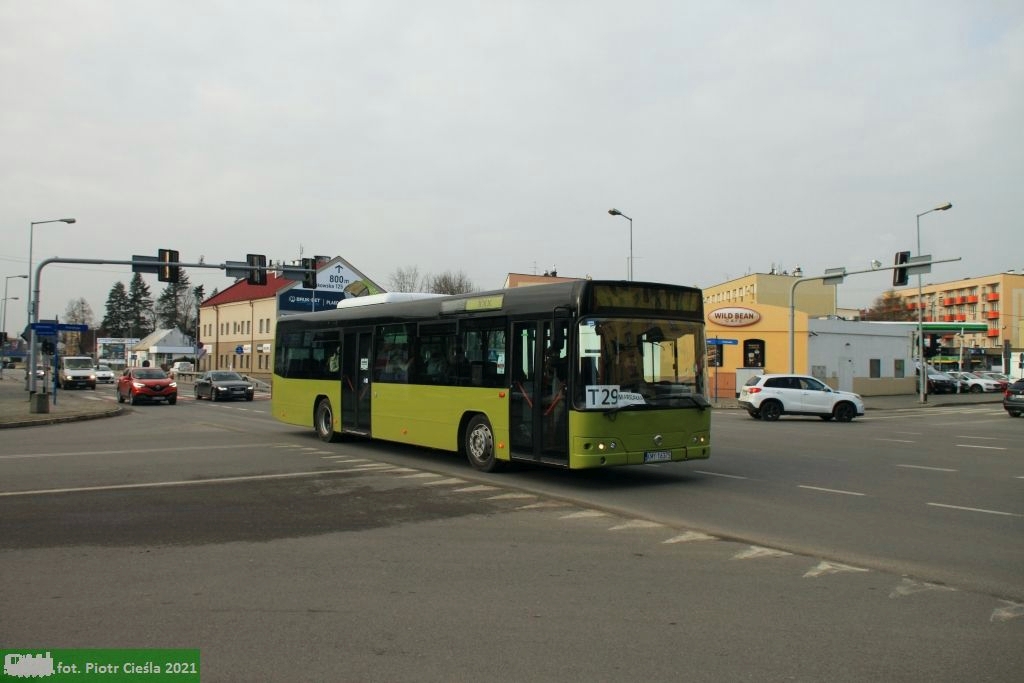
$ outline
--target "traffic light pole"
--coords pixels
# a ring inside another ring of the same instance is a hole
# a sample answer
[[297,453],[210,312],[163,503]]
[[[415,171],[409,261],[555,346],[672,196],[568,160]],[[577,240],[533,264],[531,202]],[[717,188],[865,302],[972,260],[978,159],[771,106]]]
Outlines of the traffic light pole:
[[[36,348],[37,342],[35,325],[38,321],[41,273],[44,267],[53,263],[100,265],[130,265],[135,272],[160,273],[158,269],[197,268],[224,270],[227,275],[247,278],[252,273],[247,263],[237,263],[227,262],[219,264],[195,263],[185,263],[177,261],[163,261],[153,257],[135,257],[131,260],[84,259],[53,257],[40,262],[32,275],[32,293],[29,309],[29,353],[27,373],[28,377],[27,390],[29,391],[31,412],[38,412],[33,398],[37,390],[35,367],[37,360]],[[274,270],[281,271],[285,278],[301,280],[307,273],[305,268],[293,266],[278,266]]]
[[913,260],[907,264],[902,265],[886,266],[864,270],[847,272],[844,268],[831,269],[822,275],[797,279],[791,287],[789,302],[789,373],[795,373],[795,348],[794,341],[795,333],[794,329],[795,323],[795,290],[798,285],[804,282],[822,280],[826,284],[841,284],[844,278],[848,276],[905,268],[929,267],[934,264],[961,261],[960,257],[950,259],[932,260],[929,256],[926,260]]

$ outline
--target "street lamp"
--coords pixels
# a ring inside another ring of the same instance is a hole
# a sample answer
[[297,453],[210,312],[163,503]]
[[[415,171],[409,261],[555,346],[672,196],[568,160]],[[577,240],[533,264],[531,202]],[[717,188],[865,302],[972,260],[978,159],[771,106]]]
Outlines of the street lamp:
[[631,217],[627,216],[617,209],[613,208],[608,211],[609,215],[620,216],[629,220],[630,226],[630,249],[628,266],[628,280],[633,281],[633,222]]
[[[6,276],[5,283],[2,313],[0,313],[0,332],[6,332],[6,318],[7,302],[10,300],[18,300],[20,297],[8,297],[8,287],[10,279],[19,278],[28,278],[28,275],[14,275],[12,276]],[[3,378],[3,360],[0,356],[0,378]]]
[[[30,279],[28,287],[28,303],[27,318],[30,328],[29,365],[26,370],[26,389],[33,393],[35,388],[35,374],[34,370],[35,356],[35,334],[30,325],[35,321],[34,313],[39,303],[32,298],[32,283]],[[34,226],[38,224],[61,222],[68,224],[76,223],[76,218],[62,218],[30,222],[30,232],[28,262],[29,278],[31,278],[33,264],[32,258]]]
[[[918,341],[919,399],[921,403],[927,402],[927,373],[924,355],[923,326],[923,306],[922,277],[920,273],[917,275],[918,295],[917,301],[918,323],[917,333]],[[916,215],[917,233],[917,255],[921,257],[920,220],[921,216],[936,211],[946,211],[952,208],[952,204],[948,202]]]

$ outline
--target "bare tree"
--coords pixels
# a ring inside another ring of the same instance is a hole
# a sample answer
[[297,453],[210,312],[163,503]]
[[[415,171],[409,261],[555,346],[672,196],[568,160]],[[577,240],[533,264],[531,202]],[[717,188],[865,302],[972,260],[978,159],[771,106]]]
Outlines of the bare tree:
[[407,267],[400,267],[388,276],[387,282],[389,291],[396,292],[417,292],[422,291],[426,283],[426,278],[421,276],[417,266],[411,266]]
[[[84,298],[80,297],[69,301],[64,314],[64,322],[69,323],[85,324],[91,328],[94,323],[94,314],[88,302]],[[65,349],[65,354],[77,354],[81,352],[82,335],[78,332],[65,332],[63,338]]]
[[429,292],[441,294],[455,294],[468,293],[474,291],[474,286],[463,271],[454,272],[446,271],[438,275],[430,276],[425,276],[424,281],[428,283],[426,289]]

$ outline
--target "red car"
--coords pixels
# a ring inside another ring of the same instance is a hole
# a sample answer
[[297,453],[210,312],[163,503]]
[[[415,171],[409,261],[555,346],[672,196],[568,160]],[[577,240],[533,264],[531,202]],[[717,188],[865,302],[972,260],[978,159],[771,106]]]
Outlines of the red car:
[[117,399],[119,403],[127,401],[134,405],[142,401],[164,401],[173,406],[177,400],[177,384],[162,370],[158,368],[144,368],[129,368],[120,376],[117,386]]

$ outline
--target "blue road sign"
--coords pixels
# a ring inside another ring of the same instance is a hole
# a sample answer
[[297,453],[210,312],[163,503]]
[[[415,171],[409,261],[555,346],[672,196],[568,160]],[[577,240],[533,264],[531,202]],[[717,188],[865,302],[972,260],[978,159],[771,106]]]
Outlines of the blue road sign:
[[32,323],[31,328],[36,332],[37,336],[55,336],[58,329],[58,325],[54,323]]
[[235,353],[239,355],[243,354],[244,350],[243,346],[242,345],[238,345],[237,347],[236,345]]
[[706,344],[711,345],[737,345],[739,340],[735,339],[725,339],[713,338],[706,340]]
[[63,323],[57,325],[56,328],[59,331],[69,331],[84,332],[88,330],[88,325],[86,324]]

